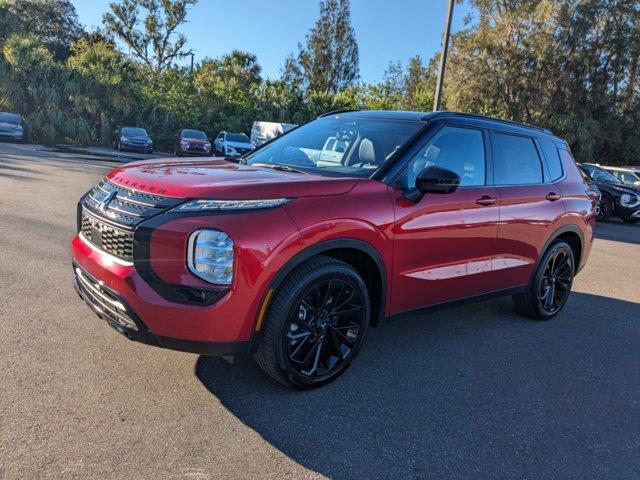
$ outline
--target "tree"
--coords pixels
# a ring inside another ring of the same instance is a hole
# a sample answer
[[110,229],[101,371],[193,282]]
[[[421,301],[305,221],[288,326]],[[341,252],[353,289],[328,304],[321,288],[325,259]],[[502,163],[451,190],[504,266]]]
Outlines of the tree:
[[298,44],[298,54],[287,57],[283,73],[283,79],[294,88],[301,88],[307,91],[328,94],[334,94],[354,84],[359,79],[359,57],[357,41],[350,20],[350,5],[349,0],[321,0],[320,5],[320,16],[306,38],[306,45]]
[[54,58],[61,60],[69,55],[71,44],[81,35],[82,29],[79,23],[75,8],[69,0],[0,0],[0,42],[4,41],[12,35],[27,35],[36,38],[53,54]]
[[640,5],[637,0],[475,0],[477,24],[468,23],[466,28],[453,36],[445,84],[445,101],[447,108],[489,114],[548,127],[568,140],[577,159],[615,163],[636,162],[639,133],[637,127],[640,114]]
[[[108,32],[114,35],[124,43],[130,50],[131,54],[151,70],[156,76],[171,66],[174,61],[182,59],[191,53],[185,50],[186,36],[177,33],[178,27],[186,22],[188,9],[196,4],[198,0],[121,0],[110,4],[111,11],[104,14],[103,21]],[[146,10],[146,16],[143,21],[139,16],[140,9]],[[139,30],[142,23],[143,30]]]

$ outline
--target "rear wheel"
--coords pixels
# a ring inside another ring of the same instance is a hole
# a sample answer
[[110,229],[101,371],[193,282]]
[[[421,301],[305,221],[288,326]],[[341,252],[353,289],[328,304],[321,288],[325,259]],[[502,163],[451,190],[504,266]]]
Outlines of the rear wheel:
[[564,306],[570,294],[575,269],[573,252],[571,248],[566,242],[559,240],[551,245],[545,253],[526,292],[513,295],[513,301],[516,308],[519,312],[535,320],[548,320],[555,316]]
[[356,270],[344,262],[327,257],[319,256],[311,259],[296,269],[285,281],[275,294],[270,304],[268,313],[265,319],[261,339],[254,357],[260,367],[271,377],[286,386],[305,389],[319,387],[332,381],[346,371],[360,349],[369,323],[370,303],[366,285]]

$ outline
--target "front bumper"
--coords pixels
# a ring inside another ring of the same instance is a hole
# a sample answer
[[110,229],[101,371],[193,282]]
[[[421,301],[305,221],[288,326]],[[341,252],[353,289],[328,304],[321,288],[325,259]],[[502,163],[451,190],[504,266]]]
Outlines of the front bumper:
[[154,150],[153,149],[153,144],[144,144],[124,142],[121,141],[120,144],[121,149],[136,151],[145,152]]
[[19,133],[11,131],[0,131],[0,139],[12,140],[17,141],[23,141],[24,139],[24,133]]
[[117,331],[131,340],[154,346],[193,353],[209,355],[236,355],[248,353],[249,348],[249,341],[223,342],[202,342],[158,335],[154,335],[151,331],[119,294],[96,279],[74,261],[72,281],[74,288],[78,294],[100,319],[104,320]]

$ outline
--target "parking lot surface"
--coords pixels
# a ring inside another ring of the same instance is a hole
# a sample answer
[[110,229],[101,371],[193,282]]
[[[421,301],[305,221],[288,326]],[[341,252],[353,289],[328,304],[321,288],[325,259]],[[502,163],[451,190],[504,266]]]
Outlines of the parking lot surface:
[[640,470],[640,226],[615,222],[599,224],[590,262],[574,283],[574,290],[564,311],[552,322],[533,322],[515,314],[508,297],[413,318],[370,331],[358,358],[347,374],[328,386],[312,392],[293,392],[271,382],[249,359],[226,360],[164,350],[129,342],[100,320],[80,300],[71,285],[69,243],[75,232],[76,199],[117,164],[0,142],[0,478],[184,478],[193,479],[264,478],[564,478],[639,478]]

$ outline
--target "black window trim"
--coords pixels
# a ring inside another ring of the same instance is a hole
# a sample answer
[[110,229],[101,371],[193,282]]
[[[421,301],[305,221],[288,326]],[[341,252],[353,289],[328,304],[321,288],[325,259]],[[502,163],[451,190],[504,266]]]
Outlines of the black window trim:
[[542,147],[541,141],[544,140],[550,141],[557,154],[561,170],[561,176],[554,180],[547,180],[546,174],[544,180],[544,184],[553,185],[558,183],[566,179],[566,169],[565,169],[559,152],[561,147],[557,145],[557,142],[551,139],[537,139],[540,144],[540,153],[542,153],[542,157],[547,168],[549,177],[551,170],[548,165],[549,161],[546,156]]

